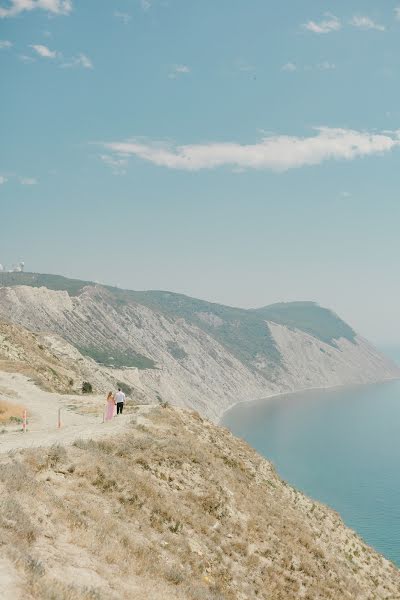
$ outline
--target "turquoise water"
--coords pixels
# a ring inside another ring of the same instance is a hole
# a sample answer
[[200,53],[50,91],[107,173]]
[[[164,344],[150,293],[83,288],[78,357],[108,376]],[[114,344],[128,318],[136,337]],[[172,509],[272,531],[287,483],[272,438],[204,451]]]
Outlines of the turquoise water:
[[282,478],[310,496],[323,502],[338,511],[346,524],[358,532],[366,542],[400,566],[400,380],[380,384],[323,390],[315,390],[281,396],[266,400],[237,405],[225,415],[223,422],[234,434],[243,438],[262,454],[273,462]]

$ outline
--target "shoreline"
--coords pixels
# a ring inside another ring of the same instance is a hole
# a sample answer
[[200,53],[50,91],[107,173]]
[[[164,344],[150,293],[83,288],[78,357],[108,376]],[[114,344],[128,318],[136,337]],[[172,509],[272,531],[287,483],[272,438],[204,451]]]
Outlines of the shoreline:
[[332,390],[344,388],[348,388],[373,385],[381,384],[392,381],[400,381],[400,375],[395,377],[392,377],[374,381],[359,383],[340,384],[332,386],[316,386],[289,391],[284,391],[260,398],[256,398],[249,400],[240,400],[224,410],[219,417],[216,424],[219,426],[225,427],[223,420],[226,414],[241,404],[248,404],[255,402],[269,401],[275,398],[282,396],[291,395],[303,392]]

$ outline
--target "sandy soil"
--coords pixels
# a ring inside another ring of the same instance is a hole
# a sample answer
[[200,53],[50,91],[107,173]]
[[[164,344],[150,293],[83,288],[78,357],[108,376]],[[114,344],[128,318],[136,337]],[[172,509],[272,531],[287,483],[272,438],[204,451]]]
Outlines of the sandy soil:
[[[28,423],[27,432],[23,434],[21,425],[17,424],[6,427],[0,435],[0,453],[22,448],[49,446],[59,443],[64,444],[71,444],[77,439],[95,438],[121,431],[125,428],[131,417],[127,415],[117,416],[110,422],[103,423],[103,410],[105,406],[105,398],[98,396],[83,397],[79,396],[69,396],[46,392],[38,388],[33,382],[23,375],[0,372],[0,397],[8,401],[25,407],[28,415]],[[77,409],[94,409],[97,414],[78,414]],[[61,411],[61,429],[57,428],[59,408]]]
[[4,558],[0,558],[0,598],[3,600],[15,600],[22,597],[16,583],[19,579],[18,574],[14,566],[11,562]]

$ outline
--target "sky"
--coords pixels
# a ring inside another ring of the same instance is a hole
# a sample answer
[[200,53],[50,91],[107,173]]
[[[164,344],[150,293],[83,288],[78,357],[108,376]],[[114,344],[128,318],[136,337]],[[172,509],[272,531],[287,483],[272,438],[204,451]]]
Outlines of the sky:
[[23,258],[29,271],[60,274],[136,289],[166,289],[230,305],[254,307],[282,301],[313,300],[334,310],[364,336],[379,344],[400,346],[399,206],[400,110],[400,0],[338,0],[330,3],[320,0],[65,0],[0,0],[0,263],[9,266]]

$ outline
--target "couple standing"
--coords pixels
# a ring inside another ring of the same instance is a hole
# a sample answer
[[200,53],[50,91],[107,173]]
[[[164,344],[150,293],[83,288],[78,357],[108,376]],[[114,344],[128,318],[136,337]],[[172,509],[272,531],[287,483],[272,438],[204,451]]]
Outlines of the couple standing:
[[108,393],[107,400],[106,419],[107,421],[112,419],[114,415],[116,405],[116,414],[122,414],[125,400],[126,396],[119,387],[117,393],[114,395],[111,391]]

